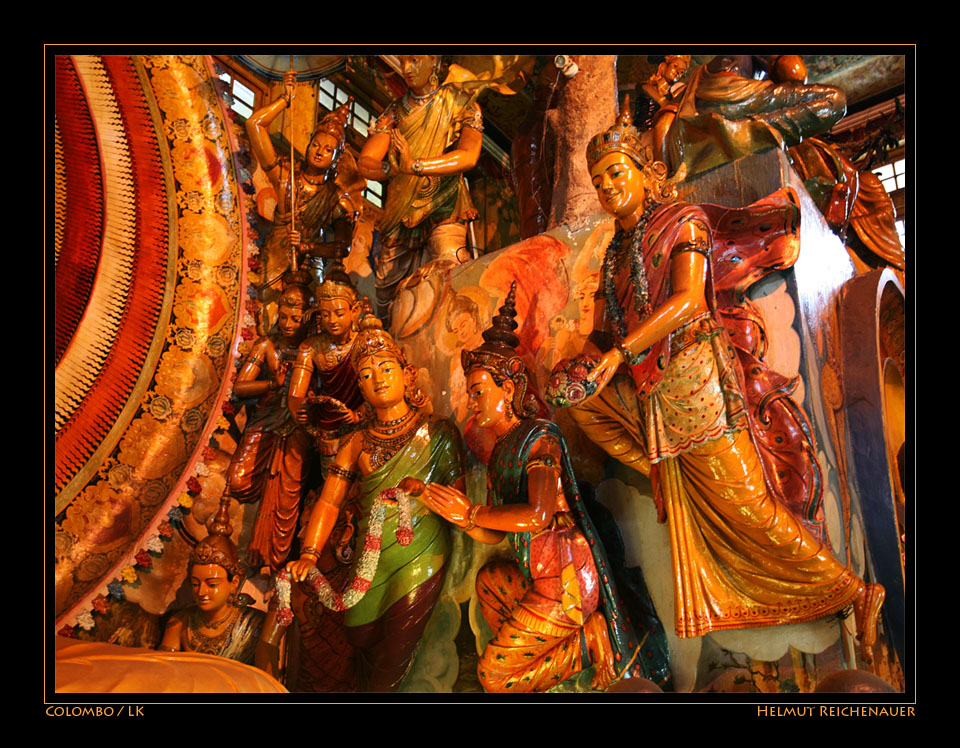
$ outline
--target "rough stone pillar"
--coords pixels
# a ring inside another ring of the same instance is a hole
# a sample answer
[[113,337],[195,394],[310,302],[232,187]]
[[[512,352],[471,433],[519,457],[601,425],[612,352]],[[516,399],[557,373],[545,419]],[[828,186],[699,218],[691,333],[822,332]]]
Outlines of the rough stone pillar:
[[615,121],[618,99],[615,55],[572,55],[579,69],[578,74],[567,82],[558,93],[556,108],[548,113],[550,124],[556,135],[556,149],[552,201],[547,230],[566,224],[574,231],[587,217],[602,211],[591,182],[585,158],[586,145],[595,134],[610,127]]

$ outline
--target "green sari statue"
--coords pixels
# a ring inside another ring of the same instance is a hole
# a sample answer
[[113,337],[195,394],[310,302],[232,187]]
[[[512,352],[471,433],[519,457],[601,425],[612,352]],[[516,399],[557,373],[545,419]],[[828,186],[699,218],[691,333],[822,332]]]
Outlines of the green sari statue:
[[[365,400],[374,408],[375,416],[341,443],[309,522],[299,560],[286,565],[292,581],[314,580],[319,600],[330,609],[345,611],[344,623],[347,639],[356,652],[359,691],[393,691],[400,687],[442,588],[451,545],[447,523],[396,488],[406,479],[464,487],[462,445],[458,430],[449,420],[430,416],[428,401],[415,386],[416,373],[377,318],[371,316],[364,319],[350,355]],[[333,590],[316,570],[316,564],[349,494],[358,512],[358,558],[353,562],[353,577],[344,590]]]

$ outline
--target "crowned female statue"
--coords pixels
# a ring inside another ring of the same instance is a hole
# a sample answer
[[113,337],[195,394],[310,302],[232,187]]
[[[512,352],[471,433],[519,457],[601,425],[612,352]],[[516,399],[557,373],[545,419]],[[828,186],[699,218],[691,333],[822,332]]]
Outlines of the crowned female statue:
[[514,561],[494,560],[477,575],[476,586],[481,612],[495,635],[482,652],[478,670],[483,689],[494,692],[545,691],[591,666],[595,669],[590,687],[601,691],[621,677],[642,676],[664,682],[668,674],[666,641],[661,627],[645,636],[642,645],[619,600],[607,556],[579,493],[563,436],[554,423],[537,417],[543,407],[532,375],[517,353],[515,282],[479,349],[461,352],[468,394],[478,427],[490,430],[497,438],[488,466],[488,502],[473,505],[460,489],[433,483],[426,484],[422,501],[479,542],[497,544],[507,535],[514,553]]
[[[880,585],[867,584],[835,557],[828,544],[788,510],[763,467],[753,431],[743,372],[716,309],[713,231],[704,208],[676,201],[676,190],[665,187],[666,168],[642,146],[626,105],[613,128],[592,138],[586,156],[601,205],[616,218],[618,230],[605,254],[597,308],[597,331],[614,341],[603,354],[596,348],[556,369],[547,396],[554,404],[574,405],[570,413],[590,438],[626,465],[650,476],[670,529],[677,636],[690,637],[717,631],[815,620],[853,605],[865,657],[869,660],[884,592]],[[574,377],[575,366],[586,368]]]
[[261,329],[268,332],[276,318],[275,307],[284,272],[299,268],[302,257],[321,276],[327,263],[338,262],[349,254],[353,230],[363,206],[362,194],[367,182],[359,175],[355,159],[345,147],[346,139],[345,131],[351,101],[347,102],[322,118],[316,126],[303,159],[299,164],[293,164],[289,156],[278,156],[267,129],[280,113],[291,106],[296,82],[295,72],[284,74],[284,95],[254,112],[245,124],[255,156],[278,196],[273,227],[266,241],[261,300],[265,303]]
[[[446,522],[396,488],[406,477],[464,488],[462,441],[453,422],[430,415],[428,400],[416,386],[417,372],[375,316],[369,315],[362,321],[349,357],[362,394],[375,413],[371,421],[342,440],[308,524],[300,559],[287,564],[288,581],[281,576],[277,589],[285,590],[284,583],[312,581],[319,599],[330,608],[343,611],[347,637],[357,654],[361,691],[392,691],[399,687],[441,589],[451,545]],[[360,509],[357,557],[353,565],[353,578],[341,595],[316,570],[317,561],[332,532],[345,499],[352,489]]]
[[240,591],[247,574],[236,547],[230,538],[232,531],[228,514],[229,498],[223,497],[217,516],[210,524],[209,534],[194,547],[188,560],[188,571],[195,603],[194,607],[174,613],[169,619],[158,649],[166,651],[187,651],[216,655],[248,664],[254,664],[256,650],[261,635],[265,612],[249,606],[251,599]]

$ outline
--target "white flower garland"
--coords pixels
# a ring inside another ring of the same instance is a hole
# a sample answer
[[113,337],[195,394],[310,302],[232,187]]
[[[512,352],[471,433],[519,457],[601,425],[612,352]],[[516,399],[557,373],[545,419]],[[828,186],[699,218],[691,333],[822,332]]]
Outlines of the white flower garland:
[[[335,611],[344,611],[354,606],[362,600],[368,590],[377,570],[382,546],[382,534],[387,502],[396,503],[398,507],[398,525],[396,533],[398,545],[408,546],[413,540],[412,516],[409,494],[399,489],[387,489],[379,493],[373,505],[361,555],[355,565],[353,574],[344,594],[337,593],[322,573],[315,566],[309,570],[306,581],[315,591],[319,600],[328,608]],[[278,622],[283,626],[289,625],[293,619],[291,607],[291,577],[285,568],[278,573],[275,581],[278,600]]]

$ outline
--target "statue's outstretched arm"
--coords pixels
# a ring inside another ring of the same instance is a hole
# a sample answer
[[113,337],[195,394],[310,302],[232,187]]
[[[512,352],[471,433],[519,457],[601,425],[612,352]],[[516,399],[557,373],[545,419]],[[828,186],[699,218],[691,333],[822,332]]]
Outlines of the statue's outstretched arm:
[[290,106],[295,86],[295,73],[287,72],[284,76],[284,94],[273,102],[255,111],[246,121],[246,129],[256,158],[274,187],[279,191],[281,174],[279,161],[268,132],[268,127],[283,110]]
[[356,475],[357,464],[362,446],[361,432],[354,432],[342,444],[329,471],[319,498],[312,511],[305,535],[303,549],[299,560],[289,562],[286,567],[294,581],[305,581],[311,568],[315,568],[321,552],[329,537],[336,523],[340,508],[353,481],[350,476]]

